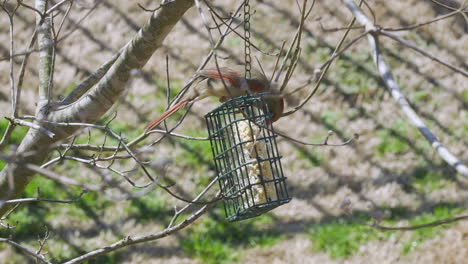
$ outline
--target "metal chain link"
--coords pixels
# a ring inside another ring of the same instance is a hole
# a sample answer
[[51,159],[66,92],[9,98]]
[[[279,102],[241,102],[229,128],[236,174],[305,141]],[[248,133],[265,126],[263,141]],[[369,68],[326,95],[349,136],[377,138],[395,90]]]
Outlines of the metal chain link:
[[249,0],[245,0],[244,5],[244,41],[245,63],[245,78],[250,80],[251,76],[251,62],[250,35],[251,37],[250,28],[250,7]]

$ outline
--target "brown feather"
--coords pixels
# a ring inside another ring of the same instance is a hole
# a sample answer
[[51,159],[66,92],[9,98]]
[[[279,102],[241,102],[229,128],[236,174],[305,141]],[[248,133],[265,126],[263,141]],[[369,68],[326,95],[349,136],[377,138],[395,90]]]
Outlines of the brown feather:
[[152,120],[145,128],[146,131],[151,130],[157,126],[166,119],[189,103],[190,100],[184,100],[174,105],[174,106],[167,110],[160,116]]
[[[225,67],[219,67],[219,72],[217,68],[212,68],[200,70],[198,73],[199,76],[209,78],[220,80],[222,76],[225,81],[228,81],[231,85],[235,86],[239,86],[239,76],[236,72],[229,68]],[[221,71],[221,76],[220,74]]]

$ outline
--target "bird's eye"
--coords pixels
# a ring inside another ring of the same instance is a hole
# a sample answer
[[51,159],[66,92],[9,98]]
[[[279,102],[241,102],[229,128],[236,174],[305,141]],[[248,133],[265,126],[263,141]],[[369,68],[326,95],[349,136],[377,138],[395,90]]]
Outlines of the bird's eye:
[[215,88],[213,86],[213,79],[208,79],[207,82],[207,86],[211,89]]

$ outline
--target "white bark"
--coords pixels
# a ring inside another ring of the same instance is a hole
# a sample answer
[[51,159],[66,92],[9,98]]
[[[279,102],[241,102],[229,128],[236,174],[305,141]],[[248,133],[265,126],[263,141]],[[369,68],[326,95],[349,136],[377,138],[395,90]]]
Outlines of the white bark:
[[[193,0],[177,0],[165,4],[156,12],[152,14],[145,24],[129,43],[122,49],[120,55],[113,65],[106,73],[100,81],[83,96],[73,103],[68,105],[61,105],[56,103],[48,104],[39,104],[36,113],[37,120],[48,120],[58,122],[72,122],[93,123],[109,110],[116,102],[125,89],[125,85],[130,77],[130,71],[134,69],[141,69],[153,54],[161,45],[165,38],[184,14],[193,4]],[[14,176],[14,194],[12,198],[18,196],[28,184],[34,172],[21,165],[26,163],[39,164],[47,157],[49,151],[48,146],[71,135],[80,127],[61,127],[45,122],[38,122],[41,126],[55,134],[55,138],[50,138],[37,130],[30,129],[18,149],[16,162],[8,164],[0,174],[0,194],[5,194],[9,192],[7,172],[11,171]],[[46,62],[50,55],[41,52],[39,65],[41,68],[39,102],[46,102],[49,82],[46,76],[50,76],[50,63]],[[39,25],[44,35],[48,30],[40,26],[47,26],[47,20],[37,19],[43,24]],[[46,36],[38,37],[39,45],[46,45]],[[0,203],[0,217],[9,209]],[[46,0],[36,0],[36,7],[40,7]],[[28,151],[28,156],[21,156]]]
[[378,36],[380,31],[353,1],[354,0],[342,0],[354,15],[358,21],[360,23],[365,26],[366,30],[371,32],[368,36],[368,40],[372,50],[372,55],[378,71],[392,96],[400,106],[401,109],[406,116],[410,123],[414,125],[437,152],[441,158],[447,162],[451,166],[457,170],[457,172],[466,177],[468,177],[468,167],[464,164],[446,148],[430,130],[419,116],[413,109],[400,89],[389,68],[380,50]]

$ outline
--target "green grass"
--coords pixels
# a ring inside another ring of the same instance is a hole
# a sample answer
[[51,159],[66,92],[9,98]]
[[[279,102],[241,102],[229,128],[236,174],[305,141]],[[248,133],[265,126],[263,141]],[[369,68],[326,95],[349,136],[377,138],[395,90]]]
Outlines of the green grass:
[[[155,118],[158,114],[162,114],[166,109],[168,105],[167,104],[167,80],[164,78],[159,78],[161,79],[157,79],[155,84],[158,89],[156,95],[155,93],[156,100],[152,99],[151,97],[151,101],[156,101],[156,108],[155,106],[153,113],[155,114]],[[171,100],[178,94],[183,87],[183,84],[181,80],[177,80],[171,79],[170,86],[171,84],[170,95]],[[182,115],[183,111],[179,111],[173,115],[173,117],[180,118]]]
[[[463,127],[463,131],[466,133],[468,133],[468,121],[463,121],[462,123]],[[468,112],[466,112],[464,116],[465,116],[464,120],[468,120]]]
[[412,101],[417,102],[427,102],[431,100],[431,93],[430,95],[429,91],[423,90],[419,90],[421,91],[416,91],[411,94],[412,100]]
[[[98,129],[91,129],[91,139],[87,131],[82,133],[75,139],[74,144],[88,144],[101,146],[104,142],[104,138],[106,146],[117,146],[119,142],[116,138],[109,134],[105,135],[105,131]],[[125,122],[121,122],[116,119],[109,124],[109,128],[122,138],[127,143],[135,138],[144,132],[144,127],[140,126],[134,127]],[[99,125],[105,125],[110,117],[109,114],[96,122]]]
[[[25,135],[28,130],[28,128],[23,126],[16,126],[15,129],[11,135],[10,140],[9,138],[8,144],[20,144]],[[4,137],[3,136],[9,123],[9,121],[5,119],[1,119],[0,122],[0,139]]]
[[413,173],[413,179],[412,186],[419,192],[427,194],[433,191],[443,188],[445,184],[445,180],[443,175],[439,172],[433,169],[429,168],[417,168]]
[[[156,102],[155,106],[152,112],[152,116],[150,118],[152,119],[157,117],[166,111],[168,106],[167,101],[167,92],[166,90],[167,84],[166,80],[162,79],[158,79],[156,82],[156,86],[160,88],[156,94],[156,101],[152,98],[151,100]],[[170,95],[171,100],[176,96],[183,87],[183,83],[179,80],[171,80],[171,84]],[[184,114],[186,110],[182,109],[173,114],[168,120],[179,120]]]
[[64,96],[62,95],[67,95],[71,93],[76,87],[79,84],[75,83],[70,83],[61,88],[62,91],[58,94],[56,99],[60,100],[64,99]]
[[[89,216],[87,209],[92,208],[94,213],[98,213],[104,209],[108,205],[104,200],[99,198],[96,192],[89,192],[84,194],[80,200],[76,203],[70,204],[64,204],[41,202],[23,203],[12,213],[6,222],[12,225],[16,223],[16,228],[9,231],[0,228],[0,235],[4,235],[11,232],[16,237],[24,239],[33,238],[37,238],[37,235],[43,235],[48,221],[52,221],[59,217],[63,217],[65,210],[67,216],[84,220],[86,220]],[[38,190],[39,188],[41,198],[64,200],[70,200],[76,198],[81,191],[77,188],[65,188],[53,181],[37,176],[32,179],[21,196],[21,198],[29,198],[38,197]]]
[[379,130],[376,134],[380,141],[380,142],[377,148],[377,151],[380,156],[384,156],[387,153],[398,154],[402,154],[408,151],[409,150],[409,146],[400,138],[395,136],[393,136],[391,132],[387,130]]
[[[342,258],[346,258],[356,253],[362,245],[368,242],[376,240],[389,240],[401,231],[380,231],[344,218],[340,218],[313,226],[308,229],[309,239],[314,242],[312,250],[327,252],[333,259]],[[398,226],[399,220],[409,219],[407,226],[415,226],[449,218],[461,213],[461,209],[449,204],[441,204],[433,208],[432,212],[424,213],[414,217],[406,208],[390,208],[391,216],[382,222],[382,226]],[[414,250],[425,240],[433,238],[445,227],[443,226],[432,227],[414,230],[409,237],[400,241],[403,255],[407,254]],[[360,217],[360,220],[368,222],[372,219],[368,217]]]
[[331,110],[325,109],[327,110],[322,111],[320,115],[320,117],[323,122],[334,126],[336,122],[342,118],[343,116],[342,112],[339,110]]
[[241,254],[242,249],[256,247],[267,247],[273,245],[283,238],[282,236],[273,231],[267,229],[272,223],[271,219],[267,214],[259,217],[238,222],[232,223],[228,222],[217,217],[203,219],[200,223],[196,224],[188,234],[182,238],[181,245],[184,252],[191,256],[202,260],[202,263],[212,263],[235,262],[242,261]]
[[[104,214],[104,210],[114,207],[115,203],[104,198],[95,192],[87,192],[78,202],[71,204],[62,204],[43,202],[25,203],[20,205],[9,217],[4,223],[8,223],[11,225],[16,225],[16,228],[8,230],[0,227],[0,237],[11,237],[16,241],[36,246],[38,236],[43,237],[47,229],[51,232],[53,244],[46,244],[45,251],[49,252],[48,257],[54,261],[60,262],[77,256],[84,253],[83,249],[78,248],[61,238],[61,227],[53,228],[51,223],[61,219],[72,222],[80,221],[85,222],[91,219],[98,219]],[[23,198],[30,197],[37,197],[37,188],[40,187],[40,197],[54,199],[71,199],[76,198],[80,191],[78,188],[65,188],[53,181],[40,177],[34,177],[22,195]],[[144,222],[152,216],[156,218],[154,210],[160,208],[160,201],[148,195],[135,199],[136,203],[119,203],[125,205],[130,206],[131,210],[135,212],[134,216]],[[119,263],[118,259],[119,257],[118,253],[112,253],[84,263]],[[135,206],[138,202],[146,206]]]
[[[239,46],[244,44],[242,44],[242,40],[236,37],[230,37],[226,38],[226,46],[229,47],[239,47]],[[256,38],[257,41],[260,39]]]
[[[351,58],[339,60],[336,62],[336,66],[334,68],[334,72],[336,75],[335,79],[339,80],[340,85],[343,92],[348,95],[357,94],[369,95],[375,91],[378,86],[376,80],[369,75],[372,68],[373,68],[371,55],[365,52],[353,54],[352,58],[356,61],[362,62],[362,65],[356,65],[354,61],[351,60]],[[357,69],[351,72],[349,69]]]
[[[207,161],[212,163],[213,157],[210,141],[206,140],[196,140],[188,141],[185,139],[176,139],[181,145],[184,150],[184,154],[179,156],[176,161],[180,164],[183,164],[189,166],[196,167],[200,167],[200,165],[205,165]],[[195,137],[207,137],[206,132],[202,132],[194,130],[192,131],[188,131],[184,132],[185,135]]]
[[[301,147],[295,147],[296,152],[297,151],[299,159],[300,158],[306,160],[309,162],[310,167],[319,167],[325,159],[325,157],[322,152],[319,151],[309,150],[305,148]],[[319,142],[321,141],[316,141]]]
[[83,263],[88,264],[99,264],[103,263],[108,264],[117,264],[122,262],[120,261],[119,260],[122,253],[116,252],[115,251],[104,255],[100,256],[96,258],[83,262]]
[[173,214],[173,210],[166,207],[168,203],[164,195],[159,191],[155,191],[140,197],[131,200],[129,205],[125,209],[129,214],[133,218],[138,219],[139,222],[146,223],[156,219],[161,220],[165,218],[171,217]]
[[468,90],[467,90],[463,91],[463,92],[462,96],[463,100],[464,103],[468,103]]
[[[3,151],[5,152],[3,153],[8,153],[9,149],[8,144],[9,146],[14,145],[19,145],[26,134],[28,130],[29,129],[23,126],[16,126],[8,141],[7,146]],[[0,140],[2,139],[9,123],[9,121],[5,119],[0,119]],[[5,164],[4,160],[0,160],[0,170],[4,169]]]
[[112,122],[110,126],[111,129],[118,134],[121,134],[122,137],[126,139],[132,139],[136,137],[144,132],[144,128],[142,126],[136,127],[129,127],[128,123],[122,122]]
[[326,251],[333,259],[348,257],[357,251],[361,245],[371,240],[376,240],[385,236],[381,233],[366,226],[344,219],[338,219],[331,222],[315,225],[309,229],[309,237],[313,242],[313,251]]
[[405,137],[412,137],[412,130],[409,123],[405,121],[399,120],[393,123],[389,129],[383,129],[379,130],[376,134],[380,141],[380,143],[377,147],[377,152],[380,156],[384,156],[387,153],[398,154],[402,154],[410,150],[408,144],[405,139]]
[[[439,205],[432,209],[432,213],[426,213],[416,217],[410,219],[409,225],[414,226],[425,224],[453,217],[461,213],[463,209],[457,208],[451,205]],[[404,241],[402,244],[402,254],[407,254],[414,250],[425,240],[433,238],[448,226],[446,225],[442,226],[439,226],[427,228],[419,229],[412,231],[412,235],[409,241]]]
[[[16,239],[33,238],[31,237],[37,238],[38,235],[43,235],[46,230],[45,216],[49,216],[49,212],[47,204],[43,203],[26,203],[20,205],[9,217],[9,219],[5,221],[11,225],[16,225],[16,228],[11,230],[0,229],[0,236],[4,237],[12,233]],[[26,198],[37,197],[37,189],[40,185],[40,197],[54,199],[60,199],[61,196],[55,182],[35,177],[27,187],[21,197]]]

